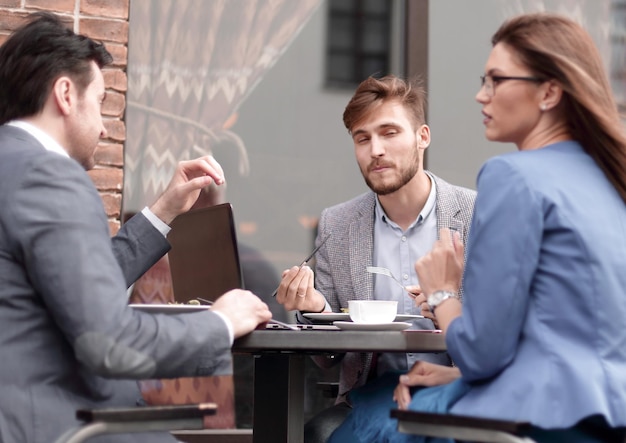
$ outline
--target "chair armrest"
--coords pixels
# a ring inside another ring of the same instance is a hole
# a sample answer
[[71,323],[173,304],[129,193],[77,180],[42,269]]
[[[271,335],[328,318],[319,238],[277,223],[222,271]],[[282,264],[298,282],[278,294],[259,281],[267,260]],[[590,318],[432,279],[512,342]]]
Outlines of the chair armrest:
[[527,422],[520,422],[490,419],[448,414],[442,414],[400,410],[391,410],[390,416],[398,420],[398,428],[400,432],[418,435],[444,437],[463,440],[492,443],[509,443],[534,442],[530,438],[523,436],[531,429],[531,424]]
[[106,434],[118,434],[142,432],[167,431],[189,429],[203,429],[203,416],[215,414],[217,410],[216,403],[200,403],[202,404],[163,406],[159,406],[128,408],[112,408],[88,410],[77,410],[76,417],[80,420],[85,421],[84,425],[69,430],[58,438],[54,443],[81,443],[95,436]]
[[88,423],[96,421],[103,422],[130,422],[185,419],[197,418],[215,414],[218,406],[214,403],[199,403],[201,404],[157,406],[126,408],[112,408],[88,410],[78,410],[75,415],[78,419]]

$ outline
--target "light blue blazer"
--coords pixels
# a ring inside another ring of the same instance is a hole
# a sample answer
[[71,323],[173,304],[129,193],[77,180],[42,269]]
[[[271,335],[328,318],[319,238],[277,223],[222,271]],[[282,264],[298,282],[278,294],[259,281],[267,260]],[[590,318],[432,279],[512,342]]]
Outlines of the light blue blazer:
[[452,408],[451,413],[505,419],[526,420],[544,428],[567,428],[589,415],[602,414],[612,426],[626,426],[626,205],[597,165],[576,142],[562,142],[538,150],[512,153],[492,159],[483,166],[478,179],[478,194],[469,238],[465,273],[463,315],[451,322],[446,339],[449,353],[472,388]]

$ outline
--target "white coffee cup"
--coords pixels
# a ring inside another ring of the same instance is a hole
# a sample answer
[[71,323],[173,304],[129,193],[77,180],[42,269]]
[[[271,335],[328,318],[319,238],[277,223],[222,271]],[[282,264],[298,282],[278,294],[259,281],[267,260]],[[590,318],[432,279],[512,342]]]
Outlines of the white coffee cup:
[[348,303],[350,317],[354,323],[366,323],[370,324],[377,323],[386,323],[393,322],[397,314],[397,301],[373,300],[351,300]]

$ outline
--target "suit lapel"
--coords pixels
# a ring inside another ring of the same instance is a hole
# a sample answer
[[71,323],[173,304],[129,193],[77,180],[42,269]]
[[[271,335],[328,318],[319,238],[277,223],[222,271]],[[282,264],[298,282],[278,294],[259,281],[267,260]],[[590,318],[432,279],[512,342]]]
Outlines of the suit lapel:
[[362,206],[358,208],[359,216],[350,224],[349,231],[349,248],[351,268],[350,270],[356,299],[373,299],[373,278],[370,274],[366,272],[366,267],[372,265],[373,250],[374,216],[375,194],[369,193],[370,197],[364,201]]
[[439,238],[439,231],[443,228],[451,228],[457,231],[463,236],[465,231],[465,225],[462,220],[458,216],[462,210],[454,194],[447,183],[441,180],[437,177],[429,173],[436,187],[436,205],[437,227],[437,238]]

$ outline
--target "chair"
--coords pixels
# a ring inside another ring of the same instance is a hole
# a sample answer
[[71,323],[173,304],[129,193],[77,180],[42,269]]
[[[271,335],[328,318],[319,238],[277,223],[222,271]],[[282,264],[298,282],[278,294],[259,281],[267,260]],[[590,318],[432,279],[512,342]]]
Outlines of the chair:
[[[214,403],[218,405],[218,413],[206,418],[204,425],[206,429],[235,429],[234,384],[232,375],[224,375],[222,376],[198,377],[187,377],[171,379],[147,380],[140,380],[139,385],[144,399],[149,406],[157,406],[178,405],[200,403]],[[138,279],[133,288],[130,299],[131,303],[156,303],[167,304],[182,300],[176,300],[173,292],[168,255],[165,255],[142,276]]]
[[90,410],[77,410],[76,417],[87,424],[69,430],[56,440],[55,443],[81,443],[95,436],[106,434],[114,434],[159,431],[168,431],[186,429],[202,429],[204,417],[216,414],[217,406],[213,403],[202,403],[191,405],[164,406],[150,407],[122,408],[113,408]]
[[410,434],[435,437],[449,438],[457,440],[490,443],[531,443],[535,441],[523,435],[530,429],[531,424],[527,422],[516,422],[472,417],[448,414],[442,414],[400,410],[391,410],[391,417],[398,419],[398,431]]
[[335,382],[319,381],[316,385],[317,389],[321,392],[323,397],[326,398],[334,399],[338,396],[339,390],[339,382]]

